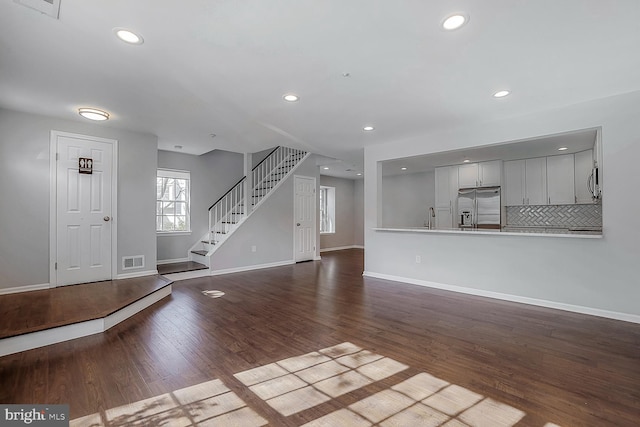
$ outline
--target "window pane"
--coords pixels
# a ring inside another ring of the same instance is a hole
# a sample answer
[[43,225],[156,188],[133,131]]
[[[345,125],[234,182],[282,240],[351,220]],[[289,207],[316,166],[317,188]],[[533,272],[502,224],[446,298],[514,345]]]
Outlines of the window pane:
[[172,216],[168,216],[164,215],[166,216],[162,216],[162,227],[164,231],[173,231],[174,229],[174,217]]
[[156,215],[162,215],[162,202],[157,201],[156,206]]
[[157,216],[156,219],[156,231],[163,231],[162,226],[162,218],[161,216]]
[[157,200],[160,200],[162,197],[163,191],[164,179],[161,177],[157,177]]
[[185,202],[175,202],[175,214],[178,215],[186,215],[187,213],[187,206]]
[[162,202],[162,210],[163,210],[162,214],[165,215],[173,215],[176,213],[175,206],[175,202]]
[[183,179],[176,179],[175,182],[175,200],[179,200],[183,201],[187,200],[187,181]]
[[184,216],[176,216],[175,219],[175,223],[174,230],[179,231],[185,231],[187,230],[186,223],[186,217]]

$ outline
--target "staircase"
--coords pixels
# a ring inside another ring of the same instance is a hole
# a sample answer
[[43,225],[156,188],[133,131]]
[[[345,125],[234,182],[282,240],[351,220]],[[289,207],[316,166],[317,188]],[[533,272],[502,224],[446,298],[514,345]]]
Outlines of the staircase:
[[285,147],[276,147],[271,153],[252,169],[251,173],[241,179],[211,206],[208,211],[209,224],[207,233],[195,244],[190,249],[189,260],[211,267],[210,259],[215,252],[241,225],[246,219],[256,211],[259,207],[277,188],[310,153],[301,150]]

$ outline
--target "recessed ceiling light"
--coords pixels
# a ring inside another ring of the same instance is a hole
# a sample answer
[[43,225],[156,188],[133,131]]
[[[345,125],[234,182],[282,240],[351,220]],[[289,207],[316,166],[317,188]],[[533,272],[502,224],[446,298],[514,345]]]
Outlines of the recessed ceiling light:
[[362,130],[367,131],[373,131],[375,128],[372,126],[366,126],[362,128],[364,129]]
[[284,100],[290,102],[295,102],[299,100],[299,98],[297,95],[293,94],[287,94],[283,96],[283,98]]
[[568,147],[562,147],[558,148],[558,151],[564,151],[568,149]]
[[501,90],[493,94],[493,97],[497,98],[501,98],[506,96],[510,94],[510,91],[506,90]]
[[98,109],[88,108],[79,108],[78,113],[83,117],[91,120],[98,121],[105,121],[109,119],[109,113]]
[[325,167],[327,166],[323,167],[324,170],[329,170],[329,167]]
[[140,35],[135,33],[130,30],[122,28],[114,28],[114,32],[119,39],[127,43],[136,45],[140,45],[144,43],[144,39]]
[[407,167],[401,167],[401,170],[405,171],[406,169],[407,171]]
[[460,14],[456,14],[448,17],[443,21],[442,26],[445,30],[454,30],[459,28],[465,24],[468,20],[467,16]]
[[471,161],[469,159],[465,159],[464,161],[463,159],[463,163],[468,163]]
[[362,173],[358,173],[355,175],[359,176],[362,176]]

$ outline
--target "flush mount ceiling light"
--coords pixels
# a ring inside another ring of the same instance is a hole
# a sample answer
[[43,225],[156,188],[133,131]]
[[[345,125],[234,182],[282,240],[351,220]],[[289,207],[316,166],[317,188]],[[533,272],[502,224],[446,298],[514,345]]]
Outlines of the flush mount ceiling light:
[[98,121],[105,121],[109,119],[109,113],[98,109],[88,108],[79,108],[78,113],[83,117],[91,120]]
[[468,163],[471,161],[469,159],[465,159],[464,161],[463,159],[463,163]]
[[329,167],[325,167],[327,166],[323,167],[324,170],[329,170]]
[[562,147],[558,148],[558,151],[564,151],[568,149],[568,147]]
[[506,90],[501,90],[493,94],[493,97],[496,98],[502,98],[508,96],[510,93],[510,91]]
[[468,20],[468,16],[463,15],[458,13],[450,16],[445,19],[442,23],[442,27],[446,30],[454,30],[459,28],[463,26]]
[[401,170],[406,171],[407,169],[407,167],[401,167]]
[[123,28],[114,28],[113,30],[116,36],[121,40],[129,44],[140,45],[144,43],[144,39],[139,35],[130,30]]
[[364,129],[362,130],[367,131],[373,131],[375,128],[372,126],[366,126],[362,128]]
[[355,175],[359,176],[362,176],[362,173],[358,173]]
[[283,96],[283,99],[288,102],[295,102],[299,100],[299,98],[297,95],[293,94],[287,94]]

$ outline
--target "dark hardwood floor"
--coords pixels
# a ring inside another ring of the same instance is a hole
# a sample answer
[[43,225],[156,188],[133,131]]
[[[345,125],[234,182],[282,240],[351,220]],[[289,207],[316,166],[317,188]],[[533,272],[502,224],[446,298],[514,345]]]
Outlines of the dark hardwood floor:
[[207,266],[193,261],[184,261],[186,262],[181,262],[166,264],[161,264],[157,266],[158,273],[162,275],[165,274],[169,274],[207,269]]
[[[638,426],[640,418],[640,325],[362,277],[363,250],[347,250],[324,253],[321,261],[256,271],[173,282],[173,295],[101,334],[0,358],[0,403],[69,403],[73,425],[235,425],[299,426],[317,419],[316,425],[406,425],[579,426]],[[225,295],[213,299],[201,293],[205,290],[220,290]]]

